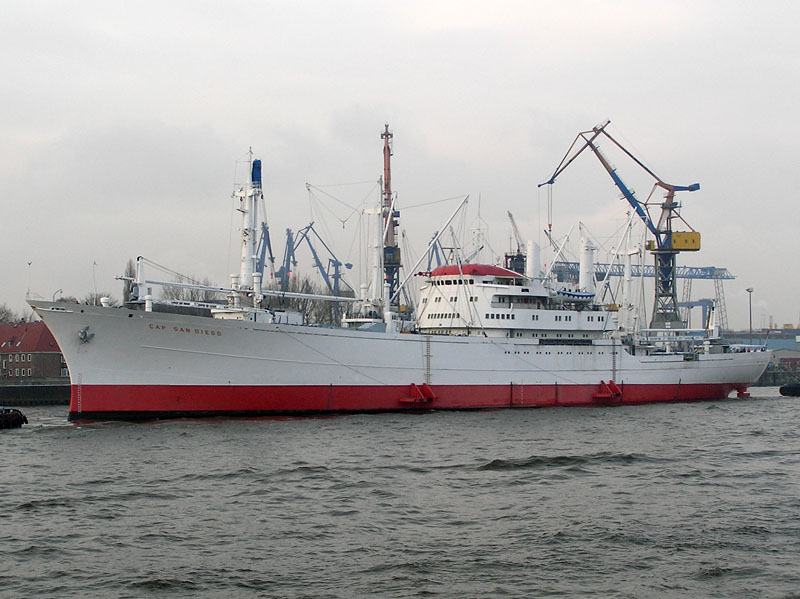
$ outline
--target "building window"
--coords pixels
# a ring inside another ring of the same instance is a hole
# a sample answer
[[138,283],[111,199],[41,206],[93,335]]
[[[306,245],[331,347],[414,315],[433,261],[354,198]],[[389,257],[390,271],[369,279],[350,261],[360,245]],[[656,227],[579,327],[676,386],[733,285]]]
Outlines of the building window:
[[62,377],[66,377],[69,376],[69,373],[67,368],[61,368],[61,375]]
[[31,368],[28,368],[27,372],[27,376],[31,376],[32,370]]
[[31,354],[29,354],[31,353],[27,354],[27,361],[32,361]]
[[16,368],[15,371],[15,376],[19,377],[19,368]]

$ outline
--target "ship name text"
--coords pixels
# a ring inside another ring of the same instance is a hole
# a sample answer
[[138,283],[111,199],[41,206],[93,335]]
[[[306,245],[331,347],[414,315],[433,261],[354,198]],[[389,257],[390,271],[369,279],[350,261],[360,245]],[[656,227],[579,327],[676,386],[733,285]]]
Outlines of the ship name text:
[[149,328],[153,330],[160,330],[164,331],[171,328],[172,332],[177,333],[211,336],[221,336],[223,332],[217,330],[183,327],[177,326],[169,327],[165,325],[150,323]]

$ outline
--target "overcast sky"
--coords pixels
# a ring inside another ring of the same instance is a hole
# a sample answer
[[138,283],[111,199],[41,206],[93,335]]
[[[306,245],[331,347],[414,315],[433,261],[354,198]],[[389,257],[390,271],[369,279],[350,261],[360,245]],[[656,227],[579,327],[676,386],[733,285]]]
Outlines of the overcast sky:
[[[225,285],[239,258],[230,254],[232,190],[237,164],[251,148],[262,159],[273,244],[282,249],[284,228],[298,229],[311,219],[305,182],[320,185],[377,180],[382,168],[380,132],[387,121],[394,134],[393,184],[412,245],[419,251],[456,205],[445,202],[421,209],[403,208],[469,193],[472,222],[479,202],[494,249],[505,250],[510,240],[506,209],[513,212],[524,237],[540,238],[544,197],[535,184],[548,178],[578,132],[611,118],[611,130],[663,179],[674,184],[701,183],[701,191],[683,195],[683,218],[703,236],[703,251],[678,257],[683,264],[727,267],[737,278],[724,284],[730,325],[747,328],[747,287],[753,287],[753,325],[797,323],[800,318],[797,175],[800,84],[799,4],[795,2],[672,1],[556,2],[377,2],[107,1],[2,2],[0,182],[3,248],[0,264],[0,301],[22,311],[26,289],[49,300],[57,290],[80,297],[97,288],[121,295],[117,280],[128,258],[142,255],[180,271]],[[587,153],[560,177],[553,190],[554,231],[561,235],[580,218],[597,237],[609,240],[625,220],[625,204],[596,159]],[[633,163],[614,157],[620,175],[645,198],[651,183]],[[368,185],[325,189],[352,205],[371,192]],[[328,222],[329,233],[345,232],[335,247],[349,256],[353,233]],[[693,297],[714,297],[713,285],[695,282]]]

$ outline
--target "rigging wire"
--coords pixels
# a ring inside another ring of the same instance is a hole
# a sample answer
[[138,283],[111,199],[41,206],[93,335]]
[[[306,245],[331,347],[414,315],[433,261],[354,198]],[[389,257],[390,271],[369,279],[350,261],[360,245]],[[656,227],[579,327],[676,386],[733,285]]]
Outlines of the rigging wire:
[[413,205],[404,207],[403,210],[405,211],[417,208],[455,200],[463,200],[464,194],[460,195],[446,198]]

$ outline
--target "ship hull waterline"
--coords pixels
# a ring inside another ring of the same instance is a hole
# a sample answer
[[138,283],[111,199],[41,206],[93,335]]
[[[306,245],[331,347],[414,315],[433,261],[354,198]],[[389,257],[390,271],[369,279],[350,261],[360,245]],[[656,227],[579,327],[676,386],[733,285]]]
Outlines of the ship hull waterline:
[[479,410],[515,408],[574,407],[635,405],[658,403],[721,400],[744,386],[735,384],[672,385],[620,385],[621,395],[607,397],[598,392],[598,385],[546,385],[538,386],[509,384],[505,386],[442,386],[430,387],[436,396],[432,400],[410,398],[408,386],[386,387],[310,387],[306,386],[276,387],[224,386],[217,387],[183,386],[72,386],[69,419],[73,421],[94,420],[139,420],[177,418],[297,416],[345,413],[369,413],[438,410]]

